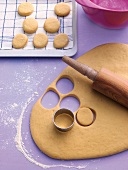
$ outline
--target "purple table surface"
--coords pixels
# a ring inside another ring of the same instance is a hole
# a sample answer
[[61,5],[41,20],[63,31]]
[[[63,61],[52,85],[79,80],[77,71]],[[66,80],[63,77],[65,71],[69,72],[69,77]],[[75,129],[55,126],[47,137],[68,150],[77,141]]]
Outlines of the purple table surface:
[[[29,124],[30,113],[33,105],[37,100],[43,93],[48,86],[61,72],[65,67],[66,69],[66,64],[62,62],[61,58],[1,58],[0,61],[0,147],[0,170],[11,170],[9,169],[18,170],[28,169],[35,170],[39,170],[43,168],[33,163],[32,163],[18,150],[16,146],[16,142],[15,138],[17,133],[17,124],[20,117],[23,113],[22,132],[22,145],[25,152],[31,158],[43,164],[48,165],[57,165],[50,168],[51,169],[57,169],[57,170],[82,168],[88,170],[114,170],[112,169],[120,170],[120,169],[124,170],[128,169],[128,151],[123,152],[115,155],[103,158],[83,160],[73,161],[65,161],[55,160],[48,157],[41,153],[41,152],[36,146],[31,138]],[[109,30],[98,26],[87,19],[81,7],[78,4],[78,52],[73,58],[77,58],[89,50],[101,44],[113,42],[124,43],[128,43],[128,28],[123,29],[119,30]],[[48,96],[45,102],[51,102]],[[68,167],[63,167],[62,165],[66,165]],[[44,168],[48,168],[47,166]]]

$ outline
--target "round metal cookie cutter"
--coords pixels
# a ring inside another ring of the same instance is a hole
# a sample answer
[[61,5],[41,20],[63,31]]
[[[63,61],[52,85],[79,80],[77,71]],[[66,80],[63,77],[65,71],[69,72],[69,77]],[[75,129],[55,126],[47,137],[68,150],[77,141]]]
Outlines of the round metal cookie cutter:
[[[75,117],[73,113],[73,112],[68,109],[64,108],[58,110],[54,113],[53,117],[53,121],[54,125],[58,130],[62,132],[66,132],[72,129],[73,126],[75,121]],[[61,115],[63,114],[66,114],[68,119],[69,116],[69,119],[72,119],[72,121],[70,125],[66,127],[62,127],[57,124],[56,122],[56,118]]]

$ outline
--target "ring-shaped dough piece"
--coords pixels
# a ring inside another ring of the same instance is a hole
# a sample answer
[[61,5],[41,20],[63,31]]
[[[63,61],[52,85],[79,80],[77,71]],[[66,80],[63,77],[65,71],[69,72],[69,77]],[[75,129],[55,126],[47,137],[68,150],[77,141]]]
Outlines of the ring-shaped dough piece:
[[88,126],[92,124],[94,119],[94,117],[92,111],[88,108],[82,108],[78,111],[77,116],[77,121],[80,125],[84,126]]
[[47,44],[48,42],[48,38],[46,34],[42,33],[39,33],[35,35],[33,41],[33,45],[37,48],[44,48]]
[[53,44],[55,48],[59,48],[58,49],[66,47],[68,45],[69,41],[68,35],[63,33],[61,33],[55,36]]
[[60,27],[60,23],[58,19],[56,18],[51,18],[53,17],[46,19],[45,24],[44,22],[44,27],[45,31],[46,31],[50,33],[54,33],[58,31]]
[[37,23],[36,19],[32,18],[28,18],[24,20],[23,25],[23,29],[26,33],[30,34],[35,33],[38,28],[38,21]]
[[21,3],[18,7],[18,12],[20,16],[28,16],[32,14],[34,10],[34,9],[33,5],[29,2],[23,2],[25,3]]
[[55,14],[61,17],[67,16],[70,12],[70,7],[67,3],[61,2],[57,4],[56,3],[54,10]]
[[16,34],[18,35],[14,35],[16,36],[14,37],[12,42],[12,46],[17,49],[24,48],[26,45],[28,41],[28,37],[24,34]]

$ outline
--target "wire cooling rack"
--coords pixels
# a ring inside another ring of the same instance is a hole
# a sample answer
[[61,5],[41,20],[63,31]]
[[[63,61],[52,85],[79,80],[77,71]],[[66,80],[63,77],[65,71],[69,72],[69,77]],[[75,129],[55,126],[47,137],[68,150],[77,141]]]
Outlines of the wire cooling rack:
[[[28,17],[32,17],[36,19],[38,22],[38,29],[36,33],[42,32],[46,34],[47,34],[49,40],[48,44],[45,48],[41,49],[36,49],[33,45],[33,38],[35,34],[27,34],[25,33],[28,37],[28,42],[27,46],[23,49],[14,49],[12,46],[12,40],[15,35],[19,33],[24,33],[24,32],[22,28],[22,24],[24,20],[26,17],[23,17],[19,15],[17,11],[19,4],[26,1],[27,3],[27,0],[2,0],[0,2],[0,56],[6,57],[7,56],[12,56],[33,57],[37,56],[44,57],[54,56],[59,57],[66,55],[71,56],[75,54],[77,50],[77,36],[76,21],[77,19],[76,4],[74,0],[28,0],[28,1],[32,3],[34,7],[34,11],[32,15],[28,16]],[[57,17],[60,22],[60,28],[58,32],[53,34],[48,33],[44,31],[43,25],[45,21],[45,20],[50,17]],[[56,49],[53,47],[53,43],[54,37],[59,33],[65,33],[67,34],[69,38],[69,42],[68,46],[62,49]],[[64,2],[70,5],[71,9],[71,11],[69,15],[65,17],[59,17],[55,15],[54,10],[54,6],[60,2]]]

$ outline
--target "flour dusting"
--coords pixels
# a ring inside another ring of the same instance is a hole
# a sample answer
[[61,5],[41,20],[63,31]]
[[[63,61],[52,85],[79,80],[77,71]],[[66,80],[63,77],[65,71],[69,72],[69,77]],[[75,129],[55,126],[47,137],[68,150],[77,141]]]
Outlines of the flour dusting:
[[57,165],[46,165],[39,162],[34,159],[30,154],[25,147],[24,143],[23,143],[21,131],[22,128],[23,118],[25,111],[30,103],[34,100],[34,98],[35,94],[34,94],[29,98],[28,99],[23,108],[21,114],[17,123],[17,133],[15,139],[17,149],[26,157],[26,159],[32,163],[45,169],[50,168],[59,167],[70,168],[83,169],[87,167],[89,165],[87,164],[88,165],[76,166],[72,165],[72,162],[70,166],[61,164]]

